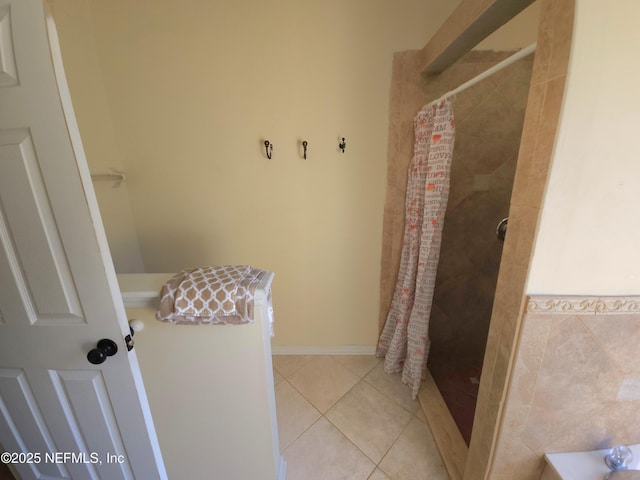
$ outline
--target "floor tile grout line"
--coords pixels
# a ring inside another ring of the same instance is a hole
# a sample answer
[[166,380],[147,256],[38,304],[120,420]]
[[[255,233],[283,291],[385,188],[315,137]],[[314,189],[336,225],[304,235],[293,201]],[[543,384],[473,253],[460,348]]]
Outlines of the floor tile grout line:
[[[304,355],[273,355],[272,353],[272,366],[273,370],[277,371],[283,378],[287,379],[291,376],[295,374],[298,370],[302,369],[306,363],[310,360],[310,358],[306,358],[302,363],[302,364],[297,366],[297,367],[294,371],[290,372],[288,376],[285,376],[281,371],[276,368],[273,362],[273,357],[291,357],[295,356],[300,357],[308,357]],[[326,355],[317,355],[320,356],[328,356]]]
[[[334,360],[343,368],[344,368],[355,376],[358,377],[358,381],[353,385],[341,396],[327,408],[326,412],[323,412],[309,399],[287,379],[285,378],[292,387],[309,403],[323,416],[336,404],[341,400],[359,383],[364,379],[355,374],[342,365],[336,360]],[[327,357],[331,357],[328,354]]]
[[339,431],[341,435],[345,437],[351,444],[371,462],[374,466],[374,468],[370,474],[370,476],[377,467],[377,463],[366,454],[355,442],[348,437],[346,433],[341,430],[338,426],[333,423],[330,419],[323,415],[324,418],[335,428]]
[[[280,373],[285,381],[309,403],[323,416],[347,395],[356,385],[362,381],[364,381],[381,394],[402,408],[413,416],[416,416],[415,412],[408,409],[394,398],[389,395],[378,388],[365,378],[378,366],[376,365],[363,377],[359,377],[356,373],[350,372],[360,379],[345,393],[327,408],[326,412],[320,411],[313,402],[309,399],[289,381],[289,379]],[[334,359],[341,367],[346,368],[339,361]],[[327,355],[327,357],[331,357],[331,355]],[[419,403],[417,408],[420,408]]]
[[[320,412],[308,399],[291,384],[287,379],[282,380],[286,382],[298,393],[318,412],[320,416],[304,430],[283,450],[283,454],[296,443],[296,441],[317,423],[322,417],[328,422],[356,448],[361,453],[374,464],[374,468],[371,474],[372,474],[382,461],[413,419],[415,415],[405,409],[400,404],[399,406],[409,413],[409,418],[407,422],[385,451],[378,462],[375,461],[371,458],[352,440],[345,434],[340,427],[333,422],[325,415],[345,396],[350,392],[344,393],[346,394],[329,407],[325,413]],[[351,391],[357,385],[365,379],[361,378],[349,391]],[[385,398],[390,398],[380,392]],[[389,475],[385,472],[387,476]]]
[[376,466],[376,467],[381,469],[387,476],[391,476],[385,471],[384,471],[380,465],[384,460],[391,450],[395,445],[399,439],[404,433],[407,429],[413,419],[414,418],[410,418],[406,425],[405,425],[397,436],[383,455],[380,460]]
[[[346,365],[339,360],[338,361],[335,357],[338,355],[329,355],[335,360],[350,371],[361,379],[363,379],[372,371],[377,367],[377,364],[375,364],[365,373],[362,376],[358,373],[354,371]],[[371,356],[377,360],[380,360],[374,355],[361,355],[363,356],[367,356],[367,357]],[[353,355],[356,356],[360,356],[358,355]]]
[[366,383],[386,398],[390,400],[410,415],[407,422],[400,431],[377,463],[372,459],[349,438],[346,433],[341,430],[339,426],[334,424],[331,419],[326,416],[330,410],[331,410],[352,390],[365,379],[363,378],[352,387],[352,388],[333,404],[328,408],[326,412],[320,414],[333,426],[373,463],[378,467],[384,458],[395,444],[400,437],[414,418],[420,421],[416,416],[393,399],[381,392],[367,381]]
[[323,413],[323,417],[325,415],[332,409],[343,399],[364,379],[359,379],[352,387],[339,398]]
[[[305,396],[289,379],[305,365],[301,366],[291,373],[288,377],[284,375],[274,367],[274,371],[277,371],[282,377],[282,381],[284,381],[310,405],[318,415],[316,419],[289,443],[282,451],[283,455],[291,449],[300,439],[307,432],[323,418],[332,426],[359,452],[374,465],[372,470],[367,478],[370,478],[375,472],[377,468],[388,477],[394,480],[392,476],[381,467],[382,463],[408,428],[411,423],[415,419],[426,425],[417,415],[418,411],[413,412],[387,393],[383,391],[368,379],[371,374],[379,365],[374,365],[362,377],[357,373],[343,364],[338,359],[332,358],[340,367],[345,369],[358,379],[345,393],[328,407],[325,412],[320,411],[318,407]],[[334,423],[326,415],[353,390],[353,389],[363,381],[377,392],[409,414],[409,417],[407,422],[395,437],[377,463],[372,459]],[[326,357],[333,357],[330,354]]]
[[[369,385],[381,394],[392,401],[399,406],[412,415],[415,415],[415,412],[412,412],[399,402],[395,399],[381,390],[372,383],[365,378],[361,379],[363,380]],[[419,403],[418,406],[419,408]]]
[[367,477],[368,479],[375,471],[377,467],[378,469],[378,464],[372,459],[357,445],[336,425],[328,418],[325,415],[321,414],[318,418],[287,446],[281,453],[284,456],[289,449],[308,431],[323,418],[325,420],[334,428],[358,451],[366,458],[370,461],[373,466],[373,468]]
[[318,409],[315,404],[305,397],[305,395],[294,386],[291,382],[286,379],[282,381],[286,381],[296,393],[298,393],[305,401],[311,405],[311,406],[320,416],[324,416],[324,413]]
[[[393,476],[382,467],[382,463],[399,440],[409,427],[411,423],[414,419],[419,421],[421,420],[414,415],[410,415],[408,420],[399,433],[387,449],[378,462],[376,462],[370,457],[336,425],[324,414],[320,414],[318,418],[294,439],[281,453],[286,459],[286,454],[289,449],[293,447],[296,442],[309,430],[323,418],[332,426],[357,450],[374,465],[372,470],[367,478],[370,478],[375,472],[378,469],[391,480],[396,480]],[[424,425],[429,429],[428,425],[421,422]]]
[[414,418],[409,418],[406,425],[404,425],[400,432],[394,439],[381,457],[379,461],[375,461],[368,455],[353,441],[349,438],[345,432],[344,432],[328,418],[324,414],[323,416],[327,421],[337,429],[352,445],[374,464],[374,469],[370,472],[369,476],[373,474],[378,468],[390,478],[390,474],[383,470],[380,465],[389,452],[393,447],[396,443],[400,437],[406,430],[413,419]]
[[313,423],[302,432],[281,452],[280,452],[283,457],[289,449],[310,429],[319,421],[325,416],[321,415],[313,422]]
[[367,478],[370,478],[374,474],[376,469],[380,469],[384,474],[392,480],[394,480],[390,473],[383,469],[381,465],[384,460],[395,445],[408,428],[415,416],[416,415],[412,415],[382,456],[378,462],[376,462],[371,458],[335,424],[330,419],[323,414],[315,421],[290,444],[282,453],[285,454],[288,449],[292,447],[295,442],[314,425],[323,418],[331,425],[355,448],[361,453],[374,465],[373,469],[369,474]]
[[[307,427],[293,440],[283,449],[281,453],[285,452],[310,428],[321,418],[324,416],[311,402],[302,395],[302,393],[297,390],[287,379],[283,379],[280,383],[285,382],[308,403],[309,403],[319,416]],[[276,407],[276,418],[278,414],[277,407]]]

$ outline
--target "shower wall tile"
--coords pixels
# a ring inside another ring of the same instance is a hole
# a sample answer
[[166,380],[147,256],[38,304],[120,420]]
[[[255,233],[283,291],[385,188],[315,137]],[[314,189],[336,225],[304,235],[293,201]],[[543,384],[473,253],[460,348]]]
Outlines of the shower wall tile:
[[[505,315],[518,310],[518,303],[499,305],[499,299],[494,300],[503,243],[496,238],[495,229],[498,222],[509,215],[509,205],[518,156],[519,140],[527,100],[532,59],[528,57],[458,95],[454,104],[456,123],[456,138],[451,175],[451,187],[445,222],[433,305],[435,310],[430,319],[430,336],[432,340],[429,367],[437,383],[453,372],[480,366],[490,375],[497,370],[503,377],[508,368],[510,343],[497,342],[493,351],[485,352],[492,310],[500,309]],[[425,91],[431,99],[462,83],[507,56],[510,52],[472,52],[437,78],[428,78],[424,84]],[[500,408],[504,378],[501,384],[484,392],[496,392],[482,412],[476,411],[474,422],[481,422],[486,418],[495,418]],[[493,336],[500,337],[503,333],[499,327],[505,323],[493,313],[496,329]],[[491,442],[479,445],[484,456],[490,454]],[[524,283],[524,271],[512,272]]]
[[535,161],[532,157],[532,167],[529,172],[528,179],[528,183],[524,192],[526,196],[523,203],[525,205],[534,208],[539,208],[542,201],[548,177],[548,165],[543,165],[538,167],[538,165],[533,163]]
[[[521,136],[520,151],[527,150],[534,152],[538,129],[541,118],[541,114],[545,98],[546,86],[539,84],[532,84],[529,90],[522,137]],[[535,61],[534,66],[535,69]]]
[[[553,43],[552,39],[557,26],[552,16],[551,11],[553,1],[549,0],[542,0],[540,18],[540,22],[536,44],[535,60],[532,73],[531,82],[532,86],[548,80],[549,66],[550,66],[553,52]],[[563,27],[566,28],[566,23]]]
[[[423,91],[429,100],[436,99],[456,87],[476,76],[509,56],[511,52],[477,51],[472,50],[445,71],[436,75],[424,76]],[[464,94],[455,99],[455,114],[457,122],[461,121],[483,101],[496,87],[504,79],[500,79],[501,71],[464,92]]]
[[556,0],[549,3],[546,13],[550,18],[549,23],[553,22],[555,28],[552,29],[550,37],[552,50],[548,73],[548,78],[552,79],[557,76],[566,74],[570,55],[572,36],[573,30],[563,27],[567,25],[573,25],[575,13],[575,0]]
[[509,141],[511,145],[519,145],[521,133],[529,83],[524,83],[524,89],[522,82],[512,80],[514,75],[507,77],[505,81],[499,84],[500,88],[496,88],[483,98],[476,108],[465,117],[462,121],[457,123],[459,130],[482,139],[503,139]]
[[[574,0],[543,0],[537,47],[531,80],[509,215],[509,227],[504,246],[495,300],[499,307],[494,309],[490,330],[499,329],[500,334],[489,333],[486,362],[489,354],[495,354],[494,369],[491,374],[482,376],[477,410],[488,416],[474,429],[470,450],[470,459],[465,470],[465,480],[481,479],[489,471],[489,478],[539,478],[542,466],[540,453],[524,444],[523,427],[516,419],[510,424],[511,417],[521,417],[526,407],[526,398],[535,393],[540,372],[537,363],[544,354],[540,352],[550,327],[547,320],[539,333],[522,323],[522,316],[524,284],[535,238],[539,214],[556,137],[557,124],[564,94],[565,76],[572,32]],[[505,371],[500,362],[500,347],[510,347],[515,363]],[[484,456],[476,454],[483,444],[491,443],[497,434],[495,451]],[[493,404],[506,393],[507,402],[503,411],[492,411]],[[516,470],[511,458],[516,458],[519,466]],[[525,362],[521,360],[523,354],[531,357]],[[521,453],[514,455],[514,448]],[[515,402],[510,411],[510,402]]]
[[[508,308],[509,314],[517,313],[521,303],[527,272],[527,266],[517,265],[513,259],[505,263],[503,255],[503,260],[500,269],[496,290],[495,302],[499,302]],[[513,238],[517,238],[517,231],[507,233],[516,233]],[[514,322],[513,317],[509,317],[509,321]]]
[[595,447],[593,441],[599,442],[606,438],[606,433],[597,416],[598,406],[611,400],[610,387],[622,379],[599,347],[596,340],[581,323],[579,317],[571,317],[555,322],[550,333],[545,357],[542,364],[535,396],[531,406],[531,414],[521,439],[533,450],[541,454],[547,451],[560,451],[564,449],[587,450]]
[[[473,451],[477,458],[481,459],[490,457],[493,451],[492,444],[490,443],[481,443],[483,444],[474,447],[470,447],[470,452]],[[500,402],[493,401],[488,403],[485,413],[489,419],[494,418],[498,416],[501,408]],[[496,427],[488,422],[485,423],[485,427],[494,430]],[[465,469],[465,478],[467,478],[468,474],[467,472],[469,467],[473,465],[468,463]]]
[[[458,131],[452,177],[459,179],[450,194],[449,205],[453,208],[466,205],[486,205],[490,210],[490,220],[484,221],[477,215],[467,216],[467,220],[485,228],[489,225],[490,238],[482,240],[469,228],[460,236],[478,240],[480,246],[480,258],[472,259],[465,256],[460,260],[450,259],[456,273],[442,273],[445,279],[456,276],[462,266],[486,273],[490,263],[499,261],[500,249],[495,250],[495,237],[492,232],[497,221],[508,215],[508,200],[513,181],[519,143],[514,132],[520,133],[532,60],[527,58],[459,95],[455,101],[455,115]],[[404,232],[404,204],[408,166],[413,153],[413,117],[424,104],[485,70],[508,56],[510,52],[471,52],[439,76],[421,78],[416,52],[403,52],[395,55],[392,76],[388,164],[387,196],[385,203],[383,234],[383,251],[380,302],[380,328],[384,324],[395,286]],[[494,198],[496,194],[479,197],[473,188],[475,175],[486,175],[491,177],[489,184],[491,192],[498,192],[504,199]],[[473,135],[473,128],[482,125],[502,125],[494,131]],[[512,119],[504,118],[505,105],[516,112]],[[469,123],[464,120],[473,111],[475,115]],[[488,287],[481,281],[478,288],[482,290]],[[448,223],[453,222],[452,217],[448,217]],[[496,123],[496,117],[504,120]],[[488,212],[476,212],[485,216]]]
[[[487,83],[482,82],[476,85],[474,88],[464,92],[464,95],[459,95],[454,101],[454,116],[457,123],[463,122],[473,113],[489,94],[495,90],[496,86],[494,82],[487,78]],[[467,79],[471,78],[492,66],[492,64],[479,64],[471,69]],[[467,81],[457,78],[449,83],[449,87],[443,90],[441,93],[446,93],[446,91],[456,87],[455,82],[459,80]],[[439,93],[429,97],[434,98],[438,98],[441,94]]]
[[537,387],[537,383],[553,320],[553,316],[543,316],[529,315],[529,321],[523,324],[520,336],[519,355],[515,362],[512,380],[512,388],[511,401],[518,407],[531,405]]
[[[555,138],[562,102],[566,77],[563,75],[552,80],[533,86],[529,99],[531,110],[527,109],[527,116],[520,150],[519,163],[514,184],[514,195],[512,199],[512,205],[525,205],[538,208],[541,204],[555,143]],[[537,110],[539,117],[535,119],[534,114]]]
[[[500,379],[505,378],[509,368],[510,350],[508,349],[509,337],[501,334],[501,342],[497,349],[496,360],[494,370],[494,375],[496,379]],[[491,392],[489,398],[490,403],[499,404],[502,398],[502,394],[499,390],[494,388]],[[510,322],[505,322],[506,327]]]
[[605,317],[596,315],[592,316],[583,316],[582,319],[585,325],[599,341],[600,344],[607,355],[620,371],[629,376],[637,375],[640,369],[637,364],[638,356],[638,345],[640,345],[640,322],[637,315],[622,314],[614,317]]
[[489,478],[539,479],[544,466],[543,453],[608,448],[616,444],[639,442],[640,418],[637,414],[640,404],[639,399],[618,399],[618,392],[627,379],[640,377],[640,366],[633,360],[637,358],[637,346],[640,339],[640,313],[632,311],[640,304],[640,297],[589,298],[531,297],[527,301],[528,311],[524,316],[512,370],[509,392],[504,402],[501,424]]
[[[537,138],[539,125],[546,92],[546,84],[531,85],[529,92],[528,105],[526,110],[519,152],[518,167],[516,171],[511,202],[520,205],[527,204],[533,206],[539,205],[539,199],[530,199],[531,195],[529,189],[531,171]],[[538,200],[538,204],[534,202]]]
[[[539,479],[541,454],[525,444],[523,437],[525,431],[536,437],[530,427],[537,419],[530,412],[546,411],[540,406],[541,398],[536,391],[543,364],[548,348],[547,343],[555,316],[527,314],[521,325],[524,284],[539,212],[554,144],[558,116],[560,111],[572,31],[574,0],[543,0],[540,30],[523,130],[511,204],[509,231],[504,246],[485,359],[472,441],[465,472],[465,480],[485,478],[486,471],[491,479]],[[471,52],[452,67],[439,76],[426,79],[424,84],[416,85],[417,72],[415,52],[404,52],[395,57],[391,106],[389,152],[389,185],[385,211],[383,277],[381,284],[381,323],[389,306],[399,261],[404,225],[404,190],[406,186],[406,167],[412,155],[413,117],[423,104],[467,80],[506,56],[502,51],[490,59],[482,53]],[[455,102],[456,121],[459,126],[469,118],[490,124],[490,117],[474,117],[474,113],[485,97],[493,91],[505,73],[501,72],[478,86],[482,89],[470,95],[459,95]],[[460,205],[473,194],[472,182],[467,182],[462,191],[451,194],[452,205]],[[482,135],[489,135],[490,130],[481,130],[476,142],[469,145],[470,155],[479,153],[478,144],[489,144]],[[619,365],[626,357],[623,350],[606,354],[612,365]],[[582,320],[582,333],[602,329],[604,324]],[[495,169],[476,170],[478,174],[492,174],[500,169],[498,164]],[[512,379],[507,399],[503,398],[508,377]],[[518,460],[518,469],[507,459],[512,457]],[[493,452],[495,472],[489,467]],[[501,433],[494,444],[493,437],[496,432]],[[451,332],[441,328],[443,334],[451,336]],[[502,424],[497,423],[504,413]]]
[[413,117],[426,101],[421,88],[422,83],[418,51],[407,51],[394,54],[390,98],[390,112],[387,177],[387,192],[385,202],[383,222],[383,238],[381,268],[379,324],[380,330],[384,324],[394,290],[400,262],[401,247],[404,233],[404,202],[406,187],[408,165],[413,152]]
[[540,23],[535,56],[540,59],[535,62],[531,81],[533,85],[552,79],[560,75],[566,74],[569,60],[575,12],[575,0],[542,0]]
[[[471,50],[463,57],[457,62],[461,64],[466,64],[489,63],[492,65],[501,61],[509,56],[509,52],[500,51],[484,50]],[[501,74],[498,71],[494,77],[495,78]]]
[[519,208],[520,224],[514,258],[515,263],[526,268],[528,265],[531,257],[540,210],[538,207],[523,206]]
[[[558,349],[568,348],[557,334],[557,328],[566,316],[522,314],[526,303],[523,292],[541,204],[556,137],[557,123],[562,102],[573,27],[574,0],[542,0],[539,33],[511,202],[509,228],[503,251],[495,302],[485,358],[485,372],[482,376],[475,423],[464,480],[495,479],[538,479],[543,471],[542,451],[530,447],[537,439],[542,445],[546,431],[537,432],[536,425],[545,423],[544,414],[554,412],[542,392],[553,394],[556,401],[563,401],[562,385],[546,384],[554,368],[567,375],[563,366],[557,363],[548,366],[544,360]],[[562,333],[568,337],[591,338],[585,325],[579,321],[568,324],[570,328]],[[511,363],[504,369],[505,348],[510,350]],[[598,342],[588,342],[587,348],[599,349]],[[575,434],[570,434],[565,444],[569,445]],[[486,445],[495,445],[495,450],[487,451]],[[579,403],[580,399],[573,398],[568,402]],[[559,344],[551,344],[551,335]],[[604,407],[600,404],[592,413]],[[602,432],[597,426],[592,431]],[[586,434],[592,439],[597,434]]]
[[566,77],[564,75],[548,81],[542,113],[542,120],[539,124],[535,152],[533,160],[532,168],[547,168],[551,159],[556,139],[555,131],[556,132],[562,104]]
[[[510,479],[516,474],[518,479],[531,478],[537,480],[540,476],[543,464],[535,453],[529,449],[519,441],[506,441],[501,438],[496,446],[496,451],[500,451],[503,454],[496,458],[493,466],[491,478],[503,476]],[[519,416],[526,418],[529,412],[527,408],[515,409],[506,409],[505,416],[512,418]],[[504,428],[511,428],[515,431],[522,430],[522,426],[518,424],[514,425],[507,423]],[[526,468],[524,464],[528,464],[533,467]]]
[[[491,175],[505,163],[518,153],[519,147],[519,142],[509,138],[505,139],[499,136],[483,135],[479,133],[481,128],[476,124],[491,122],[491,117],[483,111],[469,117],[463,121],[457,122],[454,159],[452,163],[452,177],[462,177],[482,174]],[[526,85],[520,93],[526,96]],[[522,118],[520,118],[519,128],[522,128]]]

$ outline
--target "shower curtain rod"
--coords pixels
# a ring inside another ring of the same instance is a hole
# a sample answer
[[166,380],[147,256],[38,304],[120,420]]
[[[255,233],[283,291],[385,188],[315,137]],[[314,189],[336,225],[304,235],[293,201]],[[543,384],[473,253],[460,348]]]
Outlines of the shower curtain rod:
[[536,49],[536,43],[533,44],[520,50],[514,54],[490,68],[456,88],[446,93],[436,100],[435,100],[429,104],[433,104],[454,96],[459,93],[476,84],[486,78],[534,52]]

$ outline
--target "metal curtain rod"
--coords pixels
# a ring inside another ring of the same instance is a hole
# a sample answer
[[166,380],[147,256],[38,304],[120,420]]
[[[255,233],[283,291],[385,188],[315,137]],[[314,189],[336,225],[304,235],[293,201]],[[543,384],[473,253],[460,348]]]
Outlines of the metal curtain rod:
[[430,103],[435,103],[451,97],[461,92],[474,85],[495,73],[503,69],[521,59],[535,52],[536,48],[536,43],[533,44],[520,50],[514,54],[490,68],[456,88],[446,93],[436,100]]

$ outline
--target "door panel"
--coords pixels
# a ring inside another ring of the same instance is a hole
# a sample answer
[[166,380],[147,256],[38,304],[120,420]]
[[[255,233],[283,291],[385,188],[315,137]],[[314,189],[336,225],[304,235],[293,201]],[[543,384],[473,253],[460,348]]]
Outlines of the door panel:
[[[61,372],[51,372],[53,378],[57,377],[59,381],[57,392],[66,396],[57,398],[66,404],[68,413],[67,420],[70,424],[76,422],[76,431],[84,432],[84,437],[88,451],[93,452],[107,452],[112,458],[116,457],[126,459],[126,452],[123,446],[117,422],[109,400],[108,390],[101,372],[97,371],[63,371]],[[134,478],[130,468],[130,461],[126,460],[108,463],[107,458],[99,457],[96,467],[101,477],[117,480],[122,479]]]
[[9,321],[12,325],[27,325],[36,322],[35,312],[27,310],[30,304],[28,292],[25,284],[20,275],[20,267],[15,261],[17,257],[10,238],[10,234],[3,210],[0,207],[0,325],[5,324]]
[[[55,451],[55,446],[39,408],[35,397],[29,385],[24,371],[16,369],[0,369],[0,410],[2,414],[1,421],[3,430],[13,433],[14,442],[4,445],[8,452],[50,452]],[[39,478],[43,475],[53,478],[65,478],[66,470],[63,464],[50,462],[45,462],[43,457],[38,463],[36,458],[32,456],[32,463],[24,463],[17,468],[22,475],[29,478],[25,473],[32,474]]]
[[[43,478],[164,480],[166,476],[135,353],[128,350],[124,338],[129,332],[125,314],[64,77],[54,25],[41,0],[0,0],[0,428],[0,443],[7,451],[40,455],[40,463],[13,464],[24,480]],[[98,366],[88,362],[87,353],[103,338],[113,339],[119,352]]]
[[11,28],[11,24],[10,9],[8,5],[0,6],[0,87],[17,85],[18,79],[13,51]]
[[[69,266],[66,259],[46,190],[40,171],[40,166],[29,131],[25,129],[0,131],[0,202],[4,207],[2,228],[7,232],[11,231],[14,241],[12,246],[5,245],[5,253],[9,258],[9,263],[19,267],[2,273],[3,276],[12,275],[18,288],[30,323],[46,324],[48,320],[61,320],[68,324],[85,324],[82,311]],[[0,307],[3,312],[12,301],[5,298]],[[11,283],[3,278],[2,283]]]

